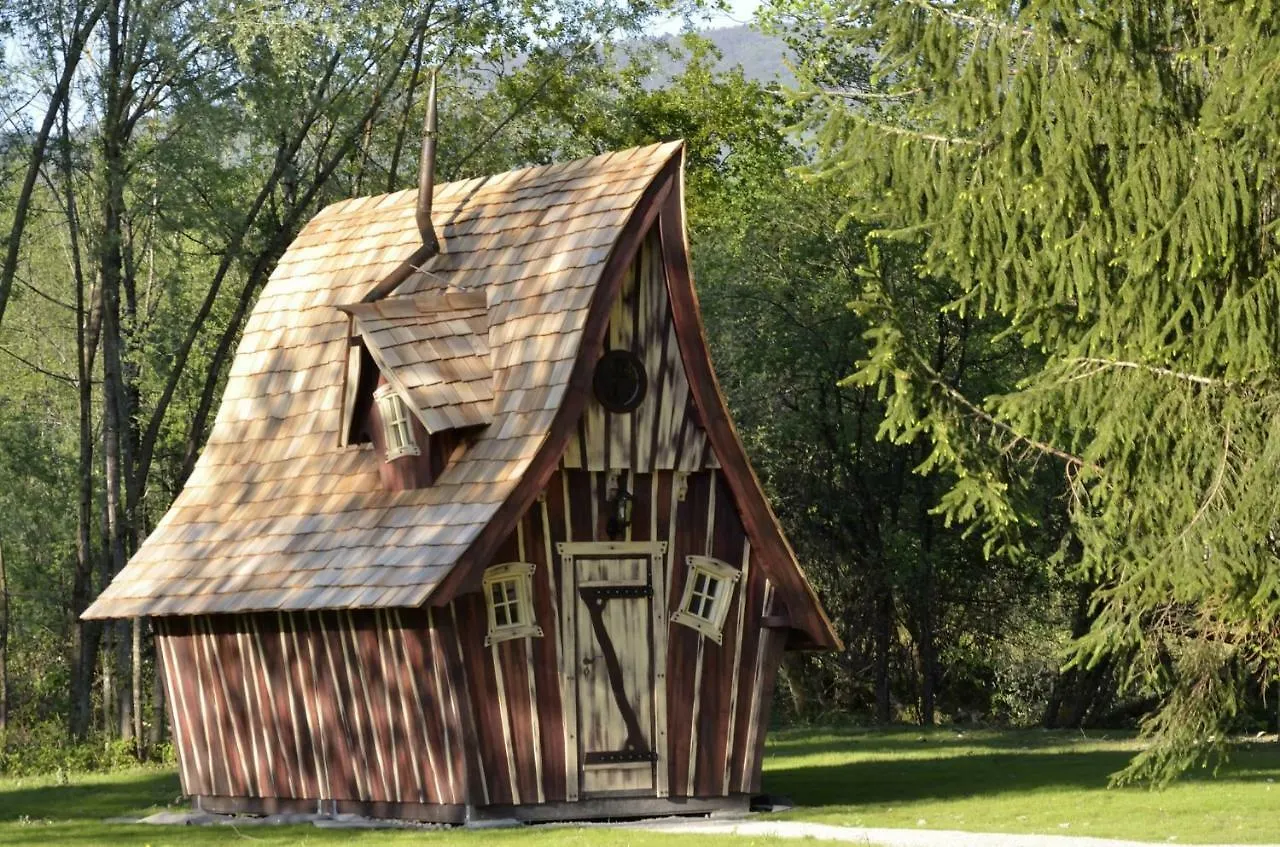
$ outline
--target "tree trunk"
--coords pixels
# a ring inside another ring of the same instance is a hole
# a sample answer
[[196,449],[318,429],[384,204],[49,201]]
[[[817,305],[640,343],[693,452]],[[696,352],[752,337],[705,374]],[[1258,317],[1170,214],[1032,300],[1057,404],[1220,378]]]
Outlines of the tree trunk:
[[891,701],[890,652],[892,648],[893,606],[892,594],[882,577],[879,581],[874,609],[874,632],[875,720],[882,725],[890,723],[892,719]]
[[916,574],[913,595],[913,611],[916,646],[920,675],[919,717],[922,725],[933,725],[936,721],[936,706],[938,666],[935,631],[936,612],[935,583],[935,530],[933,516],[929,513],[933,499],[932,479],[925,478],[920,485],[919,520],[921,560]]
[[81,621],[80,616],[90,603],[95,562],[91,539],[94,486],[93,372],[100,335],[101,302],[97,292],[88,290],[83,266],[68,111],[70,106],[64,102],[61,117],[58,163],[64,190],[63,210],[66,216],[72,275],[75,281],[75,304],[77,359],[78,441],[77,477],[78,483],[76,558],[71,583],[69,665],[69,733],[74,740],[84,740],[90,728],[93,669],[98,650],[100,627],[96,622]]
[[788,652],[784,656],[779,672],[791,698],[795,717],[803,717],[807,711],[808,703],[808,698],[803,682],[803,673],[797,666],[800,662],[799,654]]
[[[108,53],[104,70],[104,116],[101,124],[104,180],[103,218],[99,266],[103,306],[102,328],[104,401],[103,435],[106,501],[107,555],[109,570],[104,585],[122,569],[126,560],[126,495],[123,481],[131,466],[128,454],[129,409],[125,382],[121,298],[123,267],[123,235],[124,201],[127,84],[123,78],[125,60],[122,29],[126,26],[123,0],[114,0],[107,18]],[[131,641],[128,622],[120,621],[114,628],[114,665],[116,730],[120,738],[133,739],[132,697],[128,687],[130,680]]]
[[131,666],[132,670],[131,689],[131,703],[132,731],[135,742],[135,754],[139,760],[145,759],[145,738],[143,732],[143,710],[142,695],[143,691],[142,670],[142,623],[140,618],[134,617],[131,623]]
[[9,691],[8,652],[10,625],[9,590],[2,543],[0,546],[0,731],[7,729],[9,710]]
[[[1104,661],[1089,669],[1074,667],[1059,673],[1046,706],[1042,723],[1047,728],[1079,728],[1083,726],[1100,699],[1100,689],[1104,687],[1109,679],[1109,663]],[[1088,632],[1094,619],[1089,608],[1094,586],[1082,583],[1078,588],[1072,623],[1072,639],[1078,639]]]
[[109,735],[115,732],[116,724],[115,666],[113,646],[116,632],[114,627],[105,624],[102,628],[100,659],[101,669],[101,724],[99,728],[104,735]]
[[922,598],[918,628],[918,641],[917,648],[921,666],[920,721],[922,725],[931,726],[936,722],[936,710],[937,660],[932,608],[931,588],[926,588]]

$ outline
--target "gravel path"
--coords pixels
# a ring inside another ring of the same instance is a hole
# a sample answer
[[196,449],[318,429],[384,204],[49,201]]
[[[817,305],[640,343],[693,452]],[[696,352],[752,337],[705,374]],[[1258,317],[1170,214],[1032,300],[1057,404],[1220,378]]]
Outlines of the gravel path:
[[[683,820],[674,819],[623,825],[627,828],[670,833],[714,833],[762,837],[766,836],[849,843],[879,847],[1152,847],[1153,843],[1077,836],[978,833],[961,831],[847,827],[795,821],[759,821]],[[1197,847],[1266,847],[1266,845],[1201,845]]]

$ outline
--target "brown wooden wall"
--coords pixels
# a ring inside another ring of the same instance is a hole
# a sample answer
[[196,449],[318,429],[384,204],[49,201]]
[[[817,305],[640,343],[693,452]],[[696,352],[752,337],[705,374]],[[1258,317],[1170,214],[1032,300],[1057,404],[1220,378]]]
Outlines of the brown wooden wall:
[[477,766],[469,736],[458,627],[452,609],[198,616],[155,620],[184,792],[202,796],[335,799],[383,803],[457,804],[465,802],[467,777]]
[[[711,797],[759,790],[760,759],[777,667],[784,647],[785,632],[762,628],[763,616],[785,614],[756,554],[750,549],[743,524],[696,413],[676,337],[657,232],[644,241],[611,313],[605,349],[630,349],[644,360],[650,383],[643,403],[631,414],[611,414],[591,398],[559,468],[538,500],[492,559],[494,564],[512,561],[534,562],[535,605],[544,636],[499,644],[470,659],[471,700],[477,707],[477,728],[486,764],[486,803],[518,803],[577,800],[576,730],[564,721],[566,698],[575,694],[561,657],[573,654],[572,632],[562,601],[563,574],[557,544],[606,541],[611,482],[623,484],[634,496],[632,520],[623,541],[667,542],[663,579],[668,617],[683,596],[687,555],[709,555],[747,571],[736,589],[721,645],[682,625],[667,623],[666,686],[666,749],[660,752],[665,779],[656,780],[673,797]],[[485,622],[482,597],[476,593],[459,599],[466,611],[458,617],[475,627],[463,640],[482,645]]]
[[[451,455],[464,437],[456,430],[447,430],[430,435],[415,414],[409,412],[409,422],[420,452],[416,455],[404,455],[390,461],[381,461],[379,468],[382,485],[388,490],[407,490],[429,486],[441,475],[447,466]],[[356,423],[363,440],[370,441],[380,460],[385,458],[387,447],[385,429],[377,402],[363,403],[360,412],[365,417]],[[386,378],[379,373],[374,384],[375,390],[387,384]],[[376,372],[377,365],[369,365]]]
[[599,403],[589,402],[563,458],[564,465],[570,469],[604,470],[629,469],[638,472],[661,470],[693,471],[718,465],[703,428],[697,425],[689,384],[681,360],[661,257],[661,246],[655,230],[643,243],[636,259],[625,276],[618,299],[613,305],[604,349],[628,349],[640,357],[649,376],[649,387],[642,405],[632,414],[610,414]]

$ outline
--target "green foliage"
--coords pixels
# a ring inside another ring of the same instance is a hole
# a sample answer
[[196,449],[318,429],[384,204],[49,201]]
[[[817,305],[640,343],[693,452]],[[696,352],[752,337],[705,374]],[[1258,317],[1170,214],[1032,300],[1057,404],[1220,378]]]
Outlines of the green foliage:
[[[0,732],[0,774],[9,777],[52,775],[63,781],[75,774],[118,771],[136,768],[139,763],[132,742],[104,735],[79,742],[69,739],[62,721],[47,720]],[[154,752],[157,762],[172,764],[172,748],[167,746]]]
[[[5,65],[0,66],[0,103],[12,113],[0,147],[0,220],[11,221],[36,127],[47,113],[55,120],[21,238],[13,294],[0,326],[0,535],[12,596],[9,645],[11,726],[38,727],[61,716],[90,713],[102,732],[118,731],[122,705],[103,695],[96,669],[108,664],[117,689],[131,685],[129,650],[113,651],[117,630],[78,625],[75,618],[166,510],[198,457],[249,310],[283,250],[311,215],[333,200],[406,187],[416,175],[426,74],[443,64],[442,177],[563,156],[568,123],[520,137],[581,87],[595,94],[610,90],[612,41],[637,34],[658,12],[695,8],[698,0],[543,0],[491,3],[336,3],[329,0],[289,0],[259,4],[157,0],[128,2],[14,0],[0,6]],[[72,92],[65,115],[46,111],[50,92],[69,67]],[[98,21],[83,50],[69,49],[71,31],[89,18]],[[155,659],[148,632],[143,643],[144,683],[150,682]],[[88,674],[78,674],[77,638],[87,644]],[[107,466],[120,468],[120,485],[108,485]],[[82,354],[93,363],[86,374],[78,373]],[[121,413],[107,414],[108,394]]]
[[1280,666],[1275,614],[1280,605],[1277,488],[1279,482],[1280,266],[1274,247],[1274,138],[1269,119],[1280,97],[1270,70],[1280,50],[1271,3],[958,3],[914,1],[782,4],[776,18],[802,31],[820,21],[828,27],[816,55],[877,57],[871,75],[830,74],[833,63],[813,59],[810,92],[829,109],[809,124],[822,148],[818,171],[847,185],[850,214],[877,223],[876,240],[921,245],[920,271],[955,286],[942,314],[1002,321],[1008,338],[1043,359],[1017,386],[974,403],[940,385],[890,301],[871,299],[866,309],[878,328],[858,382],[876,386],[889,403],[885,435],[898,440],[928,439],[934,450],[923,469],[948,472],[956,481],[941,506],[950,519],[980,524],[992,550],[1016,550],[1029,516],[1018,500],[1030,467],[1055,466],[1069,491],[1070,530],[1086,578],[1097,585],[1094,625],[1074,644],[1074,663],[1086,668],[1113,656],[1133,657],[1128,680],[1163,699],[1143,727],[1156,741],[1121,777],[1165,780],[1209,753],[1220,752],[1238,716],[1243,680],[1273,681]]

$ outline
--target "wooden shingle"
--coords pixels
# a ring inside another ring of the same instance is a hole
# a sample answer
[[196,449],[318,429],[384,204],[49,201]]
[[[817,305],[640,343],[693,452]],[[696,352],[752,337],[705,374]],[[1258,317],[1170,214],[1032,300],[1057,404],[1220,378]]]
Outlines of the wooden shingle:
[[[318,213],[282,257],[248,321],[209,440],[186,486],[138,552],[84,615],[99,618],[277,610],[411,606],[423,604],[497,512],[547,438],[582,340],[584,323],[605,263],[644,191],[680,148],[672,143],[436,186],[433,217],[443,250],[408,277],[392,297],[351,307],[420,249],[413,190],[336,203]],[[388,492],[379,480],[380,459],[369,446],[339,446],[350,317],[378,362],[430,431],[446,426],[479,428],[473,444],[426,489]]]

